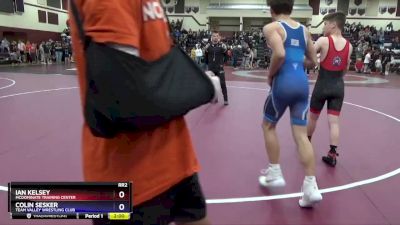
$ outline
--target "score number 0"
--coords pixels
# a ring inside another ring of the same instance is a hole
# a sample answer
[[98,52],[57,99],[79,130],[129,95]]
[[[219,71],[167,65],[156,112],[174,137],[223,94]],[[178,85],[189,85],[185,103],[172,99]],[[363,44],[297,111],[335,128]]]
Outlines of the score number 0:
[[[128,184],[126,183],[118,183],[118,187],[128,187]],[[125,195],[124,191],[120,191],[119,194],[119,196],[122,200],[125,196]],[[119,206],[119,210],[122,211],[125,209],[125,205],[124,204],[120,204]]]
[[[120,191],[119,194],[119,196],[122,200],[125,196],[125,195],[124,191]],[[123,204],[119,204],[119,210],[122,211],[125,209],[125,205]]]

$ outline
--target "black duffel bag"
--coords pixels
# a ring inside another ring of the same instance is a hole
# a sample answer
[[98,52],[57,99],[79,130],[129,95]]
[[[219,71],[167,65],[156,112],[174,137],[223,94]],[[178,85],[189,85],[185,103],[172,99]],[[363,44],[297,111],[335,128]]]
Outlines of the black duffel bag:
[[85,95],[84,114],[85,121],[95,137],[111,138],[120,132],[129,132],[154,128],[183,115],[193,109],[210,102],[215,94],[214,88],[210,79],[185,52],[177,46],[171,48],[169,52],[156,61],[148,62],[138,57],[112,48],[105,44],[92,41],[84,32],[82,23],[75,4],[72,0],[71,7],[80,35],[81,40],[84,44],[87,86]]

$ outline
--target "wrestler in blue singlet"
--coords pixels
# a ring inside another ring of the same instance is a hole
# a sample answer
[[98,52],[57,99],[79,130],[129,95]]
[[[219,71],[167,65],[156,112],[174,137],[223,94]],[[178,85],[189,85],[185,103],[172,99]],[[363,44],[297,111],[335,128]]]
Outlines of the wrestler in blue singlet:
[[308,98],[309,94],[308,78],[307,77],[304,68],[304,64],[305,52],[307,48],[306,28],[300,24],[295,28],[292,27],[285,22],[279,21],[280,24],[286,33],[284,41],[284,47],[286,52],[285,56],[285,60],[278,73],[274,77],[269,95],[265,103],[264,110],[264,119],[269,122],[273,123],[277,123],[285,111],[288,106],[290,109],[291,121],[292,125],[307,126],[307,116],[309,104]]

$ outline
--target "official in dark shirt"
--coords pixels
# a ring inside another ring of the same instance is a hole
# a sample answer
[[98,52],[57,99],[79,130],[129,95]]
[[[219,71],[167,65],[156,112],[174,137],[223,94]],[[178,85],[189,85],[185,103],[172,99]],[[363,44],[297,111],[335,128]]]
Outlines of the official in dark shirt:
[[391,52],[389,49],[387,49],[383,52],[382,57],[382,73],[380,74],[384,75],[388,75],[390,71],[389,72],[390,67],[391,57],[392,57]]
[[227,49],[226,45],[220,42],[220,37],[219,32],[215,31],[213,32],[212,33],[211,40],[211,44],[207,44],[207,45],[205,49],[205,57],[206,63],[208,66],[208,70],[212,71],[215,75],[219,77],[223,94],[224,100],[224,105],[228,105],[228,100],[227,89],[225,79],[225,74],[223,66],[224,66],[224,60],[226,55]]

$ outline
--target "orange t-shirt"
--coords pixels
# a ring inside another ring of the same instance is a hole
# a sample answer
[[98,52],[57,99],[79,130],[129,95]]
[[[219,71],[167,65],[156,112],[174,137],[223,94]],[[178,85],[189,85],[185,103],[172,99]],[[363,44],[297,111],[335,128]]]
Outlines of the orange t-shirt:
[[[112,139],[106,139],[98,138],[92,135],[87,125],[83,126],[82,146],[83,154],[83,164],[84,180],[89,181],[133,181],[133,201],[135,205],[142,203],[164,192],[185,178],[192,175],[200,169],[197,161],[189,132],[185,120],[181,117],[153,130],[120,134]],[[114,43],[131,46],[138,49],[142,58],[149,61],[157,59],[169,51],[171,42],[167,24],[159,0],[119,0],[115,1],[105,0],[74,0],[84,20],[85,31],[94,41],[104,43]],[[79,38],[75,21],[70,19],[74,53],[76,57],[82,102],[84,105],[86,84],[85,73],[85,62],[82,45]],[[110,79],[114,76],[121,74],[110,74]]]
[[32,45],[30,44],[26,44],[25,50],[26,52],[30,52],[32,48]]

